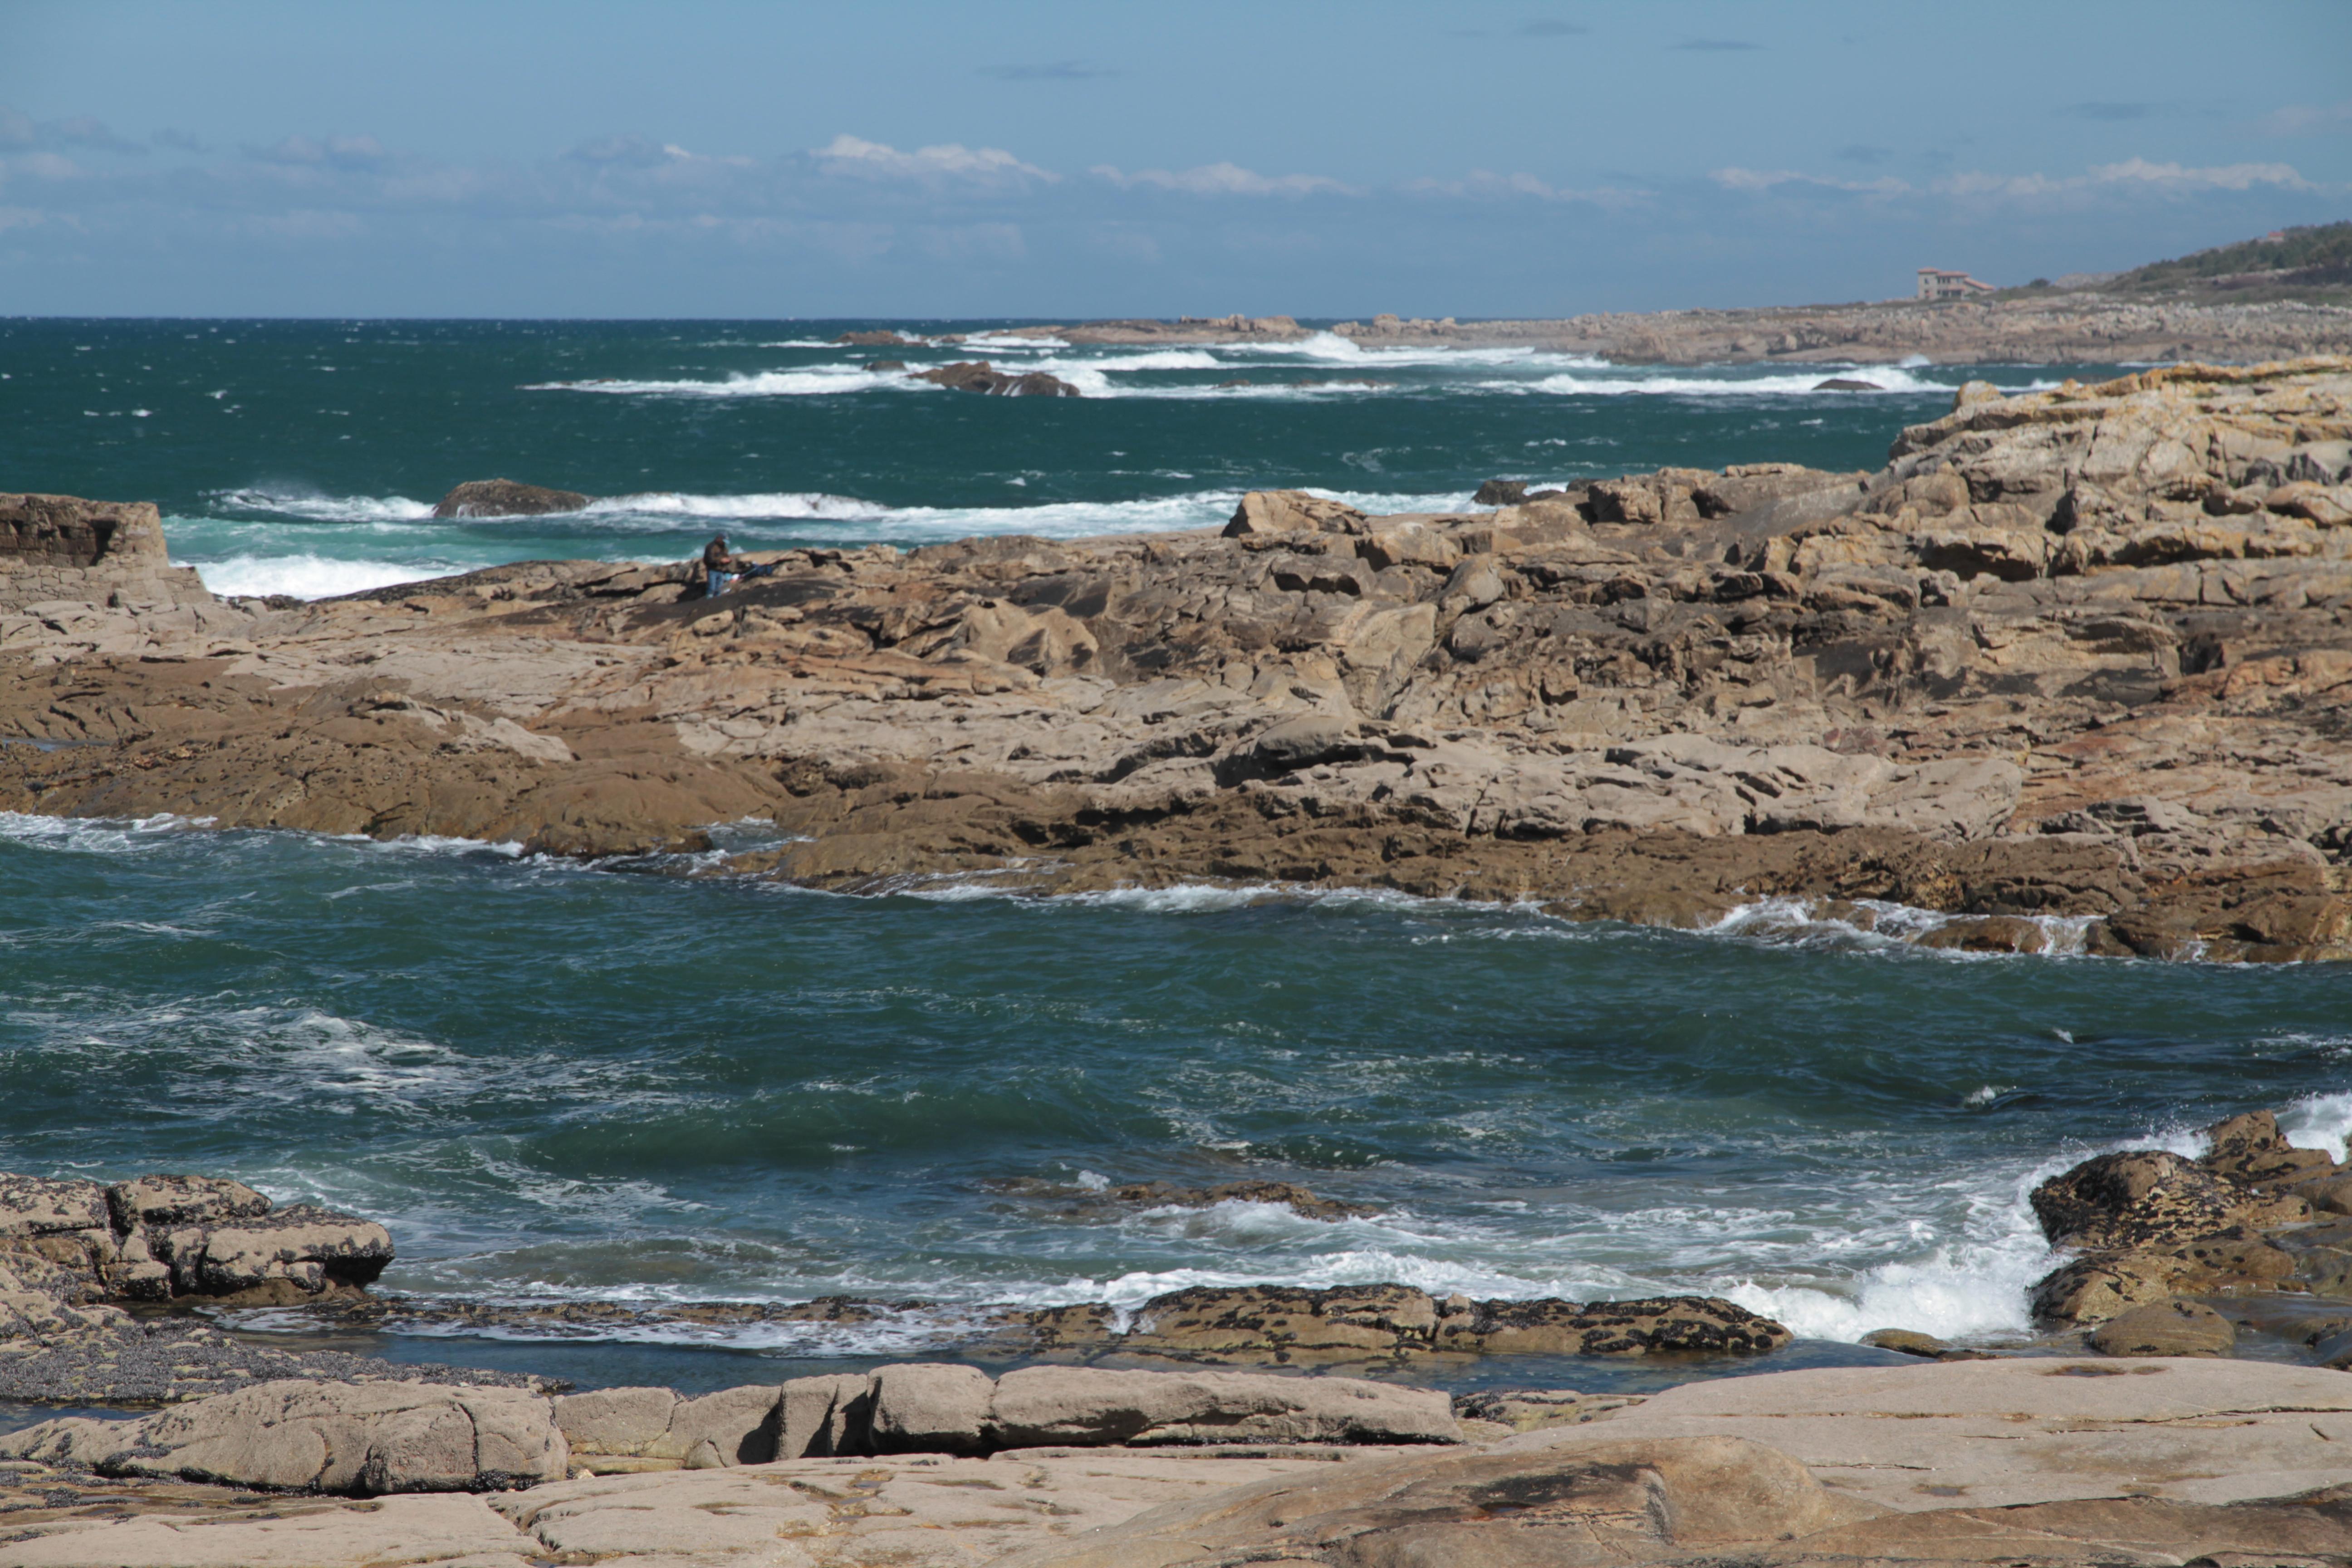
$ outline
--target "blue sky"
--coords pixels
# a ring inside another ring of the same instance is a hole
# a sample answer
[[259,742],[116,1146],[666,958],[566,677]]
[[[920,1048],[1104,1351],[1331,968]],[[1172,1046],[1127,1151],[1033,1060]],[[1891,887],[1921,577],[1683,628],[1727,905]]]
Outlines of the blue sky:
[[1916,266],[1962,267],[1997,282],[2125,267],[2285,226],[2352,216],[2352,3],[2064,3],[1282,4],[630,4],[520,0],[165,4],[0,0],[0,314],[901,316],[1226,313],[1514,315],[1882,298],[1907,291]]

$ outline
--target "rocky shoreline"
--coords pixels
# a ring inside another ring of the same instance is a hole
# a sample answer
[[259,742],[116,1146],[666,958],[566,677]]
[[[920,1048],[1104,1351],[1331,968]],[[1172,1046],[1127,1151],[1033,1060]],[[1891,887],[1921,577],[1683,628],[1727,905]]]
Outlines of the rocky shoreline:
[[[242,1348],[244,1381],[131,1394],[164,1407],[128,1420],[68,1415],[0,1437],[0,1560],[12,1564],[244,1563],[515,1564],[562,1560],[676,1564],[1015,1563],[1094,1568],[1144,1563],[1434,1563],[1937,1561],[2330,1563],[2352,1557],[2352,1165],[2287,1142],[2270,1112],[2247,1112],[2210,1128],[2196,1157],[2145,1149],[2095,1156],[2035,1188],[2032,1205],[2063,1262],[2034,1289],[2036,1313],[2063,1337],[2016,1354],[1955,1349],[1895,1331],[1872,1337],[1937,1365],[1780,1373],[1689,1384],[1643,1399],[1525,1388],[1461,1395],[1303,1369],[1415,1354],[1762,1354],[1787,1343],[1787,1331],[1718,1301],[1458,1303],[1398,1286],[1181,1291],[1146,1305],[1122,1334],[1101,1307],[1025,1315],[1031,1364],[993,1377],[967,1363],[907,1363],[687,1396],[658,1387],[594,1389],[344,1357],[325,1363]],[[355,1308],[393,1251],[380,1226],[268,1199],[221,1178],[151,1176],[114,1184],[0,1177],[0,1368],[40,1344],[81,1343],[90,1367],[123,1364],[124,1301]],[[2233,1359],[2233,1320],[2277,1324],[2296,1312],[2315,1366]],[[1145,1342],[1167,1370],[1067,1363]],[[89,1399],[91,1383],[35,1398]],[[812,1302],[836,1316],[874,1304]]]
[[[2214,361],[2243,363],[2311,354],[2352,353],[2352,305],[2286,300],[2252,303],[2112,296],[2088,289],[2021,294],[1990,300],[1895,300],[1849,304],[1591,314],[1562,319],[1456,321],[1378,315],[1369,321],[1342,321],[1331,332],[1367,348],[1524,347],[1632,364],[1691,365],[1731,363],[1890,364],[1915,358],[1939,364],[2061,364]],[[1289,317],[1108,321],[1022,329],[1004,333],[1089,345],[1205,345],[1301,341],[1314,332]]]
[[[772,553],[774,571],[710,602],[688,565],[531,562],[320,604],[214,600],[166,563],[152,508],[37,497],[0,497],[0,809],[365,834],[461,836],[592,858],[708,850],[708,824],[763,818],[783,842],[692,868],[859,892],[944,877],[1026,894],[1219,881],[1531,902],[1560,916],[1704,927],[1767,899],[1946,948],[2280,962],[2352,954],[2352,360],[2245,368],[2179,367],[2009,399],[1971,384],[1948,416],[1900,433],[1882,469],[1834,475],[1777,463],[1581,480],[1559,496],[1461,514],[1372,517],[1299,492],[1251,492],[1223,531],[1057,542],[1021,538]],[[1888,921],[1889,903],[1943,917]]]

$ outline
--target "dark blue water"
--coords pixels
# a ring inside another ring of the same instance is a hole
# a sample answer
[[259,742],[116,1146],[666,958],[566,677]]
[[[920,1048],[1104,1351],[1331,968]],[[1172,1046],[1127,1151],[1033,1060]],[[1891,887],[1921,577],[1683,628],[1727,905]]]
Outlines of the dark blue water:
[[[860,323],[89,322],[0,321],[0,485],[158,501],[176,550],[217,592],[323,595],[524,557],[685,558],[721,526],[739,548],[929,541],[1008,531],[1063,537],[1221,522],[1244,489],[1303,485],[1389,510],[1461,507],[1485,478],[1555,479],[1677,465],[1792,459],[1837,469],[1877,467],[1899,426],[1940,415],[1970,374],[2021,387],[2058,374],[2046,368],[1876,367],[1859,373],[1883,393],[1812,392],[1837,366],[1648,371],[1517,349],[1366,351],[1328,333],[1293,346],[1071,350],[1000,337],[918,350],[835,347],[825,340]],[[529,521],[433,522],[430,505],[457,482],[498,475],[606,497],[584,512]],[[879,354],[921,368],[971,357],[1055,373],[1083,389],[1080,399],[983,398],[860,367]],[[909,330],[973,331],[987,324],[941,322]]]
[[[1486,1296],[1719,1291],[1830,1339],[1891,1324],[1980,1336],[2024,1328],[2022,1288],[2046,1261],[2020,1194],[2037,1174],[2115,1141],[2162,1137],[2251,1104],[2286,1105],[2305,1134],[2337,1141],[2352,1119],[2352,974],[2334,967],[2222,969],[2084,959],[1955,957],[1822,926],[1713,936],[1566,925],[1530,912],[1362,897],[1313,899],[1202,891],[1040,900],[837,898],[723,879],[624,873],[467,847],[7,818],[0,835],[0,1168],[115,1177],[154,1168],[214,1171],[383,1218],[402,1249],[387,1286],[504,1299],[801,1299],[835,1292],[927,1297],[940,1308],[884,1331],[779,1323],[710,1334],[735,1346],[817,1356],[909,1351],[955,1339],[965,1308],[1144,1297],[1189,1283],[1390,1281]],[[1202,1182],[1278,1176],[1381,1212],[1335,1225],[1255,1204],[1139,1212],[1086,1199],[1103,1180]]]

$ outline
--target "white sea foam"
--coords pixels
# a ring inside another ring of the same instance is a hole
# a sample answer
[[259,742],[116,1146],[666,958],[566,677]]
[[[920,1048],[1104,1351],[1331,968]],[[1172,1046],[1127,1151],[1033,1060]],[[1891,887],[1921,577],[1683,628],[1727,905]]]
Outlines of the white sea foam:
[[257,486],[214,492],[212,499],[217,506],[231,511],[268,513],[320,521],[373,523],[417,521],[431,519],[434,503],[398,496],[329,496],[313,491]]
[[221,596],[284,595],[305,599],[326,598],[439,576],[470,569],[467,564],[341,560],[304,553],[277,556],[241,554],[216,561],[191,561],[207,589]]
[[2339,1163],[2347,1159],[2347,1142],[2352,1142],[2352,1092],[2310,1096],[2293,1101],[2279,1117],[2281,1130],[2294,1145],[2326,1149]]
[[2037,955],[1917,947],[1920,940],[1947,926],[1970,918],[1876,900],[1851,900],[1855,915],[1828,913],[1825,900],[1799,897],[1773,897],[1737,907],[1706,931],[1715,935],[1743,937],[1790,944],[1873,952],[1909,951],[1951,962],[1979,962],[2026,956],[2080,956],[2084,951],[2088,929],[2095,916],[2033,916],[2021,918],[2042,931],[2044,946]]
[[138,819],[58,817],[0,811],[0,840],[76,853],[122,854],[163,847],[180,834],[210,826],[215,818],[190,818],[168,813]]
[[764,397],[835,395],[887,389],[929,393],[946,390],[900,372],[869,372],[854,365],[820,365],[799,369],[731,374],[720,379],[593,379],[523,384],[522,391],[565,391],[622,395],[659,395],[711,398]]
[[751,521],[824,519],[848,521],[872,519],[891,510],[856,498],[820,492],[771,492],[708,495],[681,492],[642,492],[593,500],[579,515],[591,518],[626,517],[672,517]]
[[1821,382],[1831,378],[1870,382],[1883,394],[1950,393],[1952,384],[1925,380],[1900,367],[1878,366],[1823,366],[1798,374],[1756,375],[1729,372],[1716,375],[1688,374],[1554,374],[1526,382],[1489,381],[1479,384],[1484,391],[1567,395],[1674,395],[1705,397],[1739,397],[1769,395],[1869,396],[1870,393],[1815,391]]

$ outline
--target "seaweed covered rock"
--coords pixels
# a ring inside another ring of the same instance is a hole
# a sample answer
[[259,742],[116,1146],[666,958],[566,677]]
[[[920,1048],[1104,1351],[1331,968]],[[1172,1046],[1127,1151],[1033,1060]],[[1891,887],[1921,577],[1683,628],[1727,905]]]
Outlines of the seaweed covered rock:
[[2089,1160],[2036,1186],[2029,1199],[2046,1236],[2056,1246],[2106,1249],[2158,1246],[2211,1234],[2231,1225],[2241,1197],[2212,1173],[2181,1155],[2153,1150],[2112,1153]]

